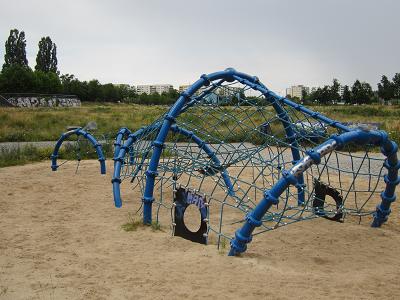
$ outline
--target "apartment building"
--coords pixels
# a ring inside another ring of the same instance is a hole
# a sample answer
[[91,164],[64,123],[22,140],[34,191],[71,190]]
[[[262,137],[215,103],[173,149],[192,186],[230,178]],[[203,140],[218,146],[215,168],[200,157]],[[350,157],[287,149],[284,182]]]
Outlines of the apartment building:
[[[216,89],[214,93],[221,97],[227,97],[242,92],[242,89],[238,87],[227,86],[225,87]],[[180,94],[181,93],[186,90],[192,85],[188,84],[186,85],[180,85],[178,90]],[[201,87],[196,93],[197,95],[201,93],[208,88],[206,87]]]
[[302,85],[297,85],[286,89],[286,95],[288,95],[293,98],[296,97],[299,99],[302,99],[303,97],[303,89],[308,95],[310,91],[310,88]]
[[145,93],[149,95],[157,93],[158,94],[167,93],[173,89],[173,86],[170,84],[155,84],[151,85],[137,85],[136,88],[136,93],[140,95],[141,94]]

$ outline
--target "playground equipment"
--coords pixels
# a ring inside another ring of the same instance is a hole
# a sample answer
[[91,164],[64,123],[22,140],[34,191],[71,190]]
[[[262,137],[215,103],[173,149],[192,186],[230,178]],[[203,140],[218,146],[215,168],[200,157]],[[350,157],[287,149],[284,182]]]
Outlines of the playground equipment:
[[[397,145],[382,131],[351,128],[270,91],[258,78],[230,69],[223,71],[204,75],[183,93],[168,111],[151,124],[132,133],[127,129],[121,129],[116,139],[114,151],[113,193],[115,206],[122,206],[121,185],[130,181],[134,190],[141,195],[141,200],[136,199],[145,224],[169,220],[173,234],[200,243],[208,243],[213,236],[218,245],[229,239],[231,247],[229,255],[237,255],[246,251],[248,243],[258,235],[295,222],[321,217],[334,221],[357,220],[370,216],[372,220],[371,227],[379,227],[389,218],[391,203],[396,200],[395,187],[399,182],[398,171],[400,164],[397,158]],[[198,211],[199,228],[189,229],[190,221],[185,212],[194,207]]]
[[[54,148],[53,152],[51,156],[51,167],[53,171],[57,171],[58,168],[69,161],[69,159],[65,159],[63,162],[59,163],[58,159],[60,155],[60,150],[63,144],[66,145],[66,152],[74,152],[73,158],[77,160],[77,164],[76,171],[77,173],[81,160],[86,157],[91,157],[95,153],[97,157],[100,164],[100,174],[106,174],[105,155],[104,157],[102,146],[97,140],[90,132],[97,129],[97,125],[93,122],[89,122],[85,127],[81,127],[73,126],[67,127],[68,131],[62,134],[56,144]],[[71,141],[71,138],[76,138],[76,139]],[[93,153],[93,149],[95,152]]]

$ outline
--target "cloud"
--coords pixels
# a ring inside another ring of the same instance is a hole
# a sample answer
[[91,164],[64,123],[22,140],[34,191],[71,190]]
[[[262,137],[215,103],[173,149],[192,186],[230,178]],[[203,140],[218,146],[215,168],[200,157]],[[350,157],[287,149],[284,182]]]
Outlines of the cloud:
[[[12,2],[0,0],[0,40],[6,41],[10,28],[17,28],[25,31],[27,38],[27,50],[30,66],[34,67],[38,41],[43,36],[49,35],[58,47],[59,70],[63,73],[72,73],[82,80],[98,79],[103,82],[139,84],[144,83],[171,83],[175,85],[193,82],[201,74],[231,67],[256,75],[266,84],[279,93],[290,84],[320,85],[329,83],[334,77],[350,85],[356,78],[369,81],[374,87],[383,73],[392,76],[396,72],[400,72],[400,42],[397,37],[400,20],[397,16],[400,6],[400,1],[355,0],[297,1],[282,0],[260,1],[212,0],[194,1],[171,0],[123,1],[25,1],[17,0]],[[4,56],[4,48],[1,48],[0,55]]]

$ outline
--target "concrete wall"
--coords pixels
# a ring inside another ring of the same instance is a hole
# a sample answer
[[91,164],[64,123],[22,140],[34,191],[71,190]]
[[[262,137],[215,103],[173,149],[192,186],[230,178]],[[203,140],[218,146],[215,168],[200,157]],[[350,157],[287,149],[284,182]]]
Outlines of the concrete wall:
[[33,107],[77,107],[81,106],[81,101],[77,98],[73,98],[51,97],[35,96],[33,97],[17,97],[7,98],[7,100],[12,106],[19,107],[24,107],[28,108]]

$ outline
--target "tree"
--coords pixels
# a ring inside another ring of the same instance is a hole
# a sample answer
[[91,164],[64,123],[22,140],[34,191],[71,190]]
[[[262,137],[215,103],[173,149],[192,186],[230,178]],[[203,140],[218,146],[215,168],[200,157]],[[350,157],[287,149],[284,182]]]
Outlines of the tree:
[[340,99],[339,88],[340,90],[340,84],[338,80],[337,79],[333,79],[333,81],[332,85],[329,90],[329,97],[332,102],[336,101]]
[[118,101],[119,98],[120,100],[119,90],[111,83],[109,83],[101,86],[102,90],[102,93],[105,101],[110,102],[114,102]]
[[307,98],[305,99],[311,102],[313,101],[317,101],[321,104],[329,104],[334,102],[340,99],[339,91],[340,87],[340,83],[337,79],[333,79],[332,86],[326,85],[324,87],[320,87],[310,93]]
[[330,87],[325,85],[323,88],[317,88],[317,89],[314,93],[314,99],[318,101],[321,104],[327,104],[331,101],[330,92]]
[[304,87],[304,89],[302,89],[302,99],[303,101],[307,99],[308,95],[307,91]]
[[88,100],[91,101],[99,101],[104,100],[104,96],[103,91],[101,87],[101,85],[98,80],[94,79],[88,82]]
[[373,96],[372,88],[371,87],[368,83],[364,82],[361,83],[359,80],[356,80],[352,88],[352,95],[351,102],[354,104],[363,104],[370,103]]
[[393,94],[394,98],[399,99],[400,99],[400,73],[396,73],[394,77],[393,78]]
[[36,59],[36,63],[35,70],[45,72],[49,72],[58,73],[57,66],[58,61],[57,60],[57,49],[56,44],[52,42],[51,38],[47,36],[48,37],[42,37],[38,44],[39,48]]
[[61,75],[60,78],[62,86],[62,90],[64,94],[70,94],[77,95],[80,100],[84,101],[89,101],[88,94],[88,86],[86,81],[82,82],[80,81],[71,74],[64,74],[66,75]]
[[5,68],[4,68],[0,75],[0,93],[14,93],[33,92],[35,85],[35,78],[34,74],[31,69],[21,65],[17,64],[13,64]]
[[343,101],[346,103],[350,103],[351,101],[352,96],[350,91],[349,86],[345,85],[343,89],[342,100]]
[[48,72],[38,71],[36,70],[34,73],[34,91],[38,93],[53,94],[60,93],[62,90],[62,86],[59,78],[57,74],[52,72]]
[[394,98],[394,84],[386,77],[388,76],[383,75],[380,83],[378,83],[378,95],[386,101],[390,100],[390,99]]
[[16,29],[12,29],[8,38],[5,44],[5,53],[4,58],[5,62],[3,65],[3,70],[8,67],[15,65],[19,65],[23,67],[28,68],[28,61],[26,57],[26,43],[24,30],[20,32]]

